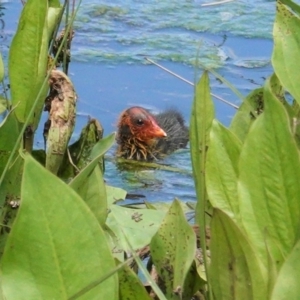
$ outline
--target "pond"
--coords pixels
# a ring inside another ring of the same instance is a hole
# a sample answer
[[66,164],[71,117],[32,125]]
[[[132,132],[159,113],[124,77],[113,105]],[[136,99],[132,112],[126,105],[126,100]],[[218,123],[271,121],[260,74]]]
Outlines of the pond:
[[[145,56],[151,59],[192,82],[198,79],[202,70],[194,65],[197,58],[208,67],[214,68],[245,96],[253,89],[262,85],[265,78],[271,75],[272,69],[270,62],[272,50],[272,29],[275,13],[275,1],[259,0],[252,1],[242,0],[219,5],[202,6],[215,1],[190,0],[186,1],[142,1],[128,0],[108,1],[84,0],[80,8],[74,27],[75,35],[72,45],[72,62],[68,71],[78,93],[78,117],[73,139],[77,137],[89,116],[96,118],[102,123],[106,134],[116,130],[117,119],[122,110],[133,105],[140,105],[156,111],[161,111],[169,107],[177,107],[182,113],[188,124],[193,96],[193,87],[146,61]],[[162,162],[180,170],[179,172],[170,172],[158,170],[126,171],[119,171],[113,162],[107,160],[105,178],[110,185],[124,188],[131,193],[144,195],[148,201],[171,201],[175,197],[185,201],[192,201],[196,199],[191,174],[191,164],[188,149],[173,154]],[[4,28],[0,30],[0,50],[6,60],[8,53],[8,47],[15,30],[22,5],[19,0],[0,1],[5,10],[1,10]],[[236,105],[240,105],[240,99],[225,85],[211,75],[211,88],[213,93]],[[236,110],[214,98],[216,119],[228,126]],[[43,139],[40,129],[36,134],[35,148],[43,148]],[[113,149],[107,154],[111,157],[115,153]]]

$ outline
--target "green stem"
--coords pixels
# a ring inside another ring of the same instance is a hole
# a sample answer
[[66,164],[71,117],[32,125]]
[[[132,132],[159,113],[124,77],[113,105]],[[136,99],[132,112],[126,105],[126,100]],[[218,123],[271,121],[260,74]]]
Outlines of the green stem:
[[59,30],[60,24],[62,20],[63,14],[65,10],[66,6],[68,0],[65,0],[64,4],[61,11],[60,15],[58,19],[57,25],[52,35],[51,40],[51,41],[49,49],[48,54],[51,55],[53,48],[53,44],[54,46],[55,39]]
[[[64,44],[63,59],[63,70],[65,74],[68,74],[68,63],[67,59],[68,43],[68,38],[66,38],[63,44]],[[66,27],[68,26],[69,14],[69,9],[70,7],[69,0],[67,0],[66,7],[65,21]],[[66,31],[65,34],[66,36],[71,38],[72,33],[72,29],[70,26],[70,29],[68,33]]]
[[84,295],[92,289],[99,285],[100,284],[113,275],[126,265],[130,264],[133,260],[133,258],[130,258],[124,262],[120,264],[115,268],[97,280],[93,282],[75,294],[68,298],[68,300],[74,300]]

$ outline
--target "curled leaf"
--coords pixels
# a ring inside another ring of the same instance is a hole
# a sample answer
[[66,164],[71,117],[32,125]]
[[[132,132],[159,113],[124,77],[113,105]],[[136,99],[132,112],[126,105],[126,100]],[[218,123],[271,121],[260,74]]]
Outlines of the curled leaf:
[[72,83],[68,77],[62,72],[58,70],[52,70],[49,80],[50,86],[50,93],[45,102],[45,110],[49,110],[49,118],[44,127],[44,136],[47,141],[46,160],[46,168],[56,175],[60,167],[67,148],[67,146],[73,131],[75,123],[76,103],[77,97]]

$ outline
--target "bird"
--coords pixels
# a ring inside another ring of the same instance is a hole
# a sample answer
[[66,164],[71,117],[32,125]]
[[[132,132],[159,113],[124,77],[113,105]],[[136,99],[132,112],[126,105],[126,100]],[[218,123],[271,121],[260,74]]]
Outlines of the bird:
[[142,107],[134,106],[123,111],[119,118],[117,126],[117,137],[116,135],[117,148],[116,155],[118,157],[140,161],[151,161],[161,159],[170,154],[178,149],[187,147],[189,139],[189,131],[187,126],[185,126],[184,118],[180,112],[174,108],[171,108],[161,113],[154,115],[148,110]]

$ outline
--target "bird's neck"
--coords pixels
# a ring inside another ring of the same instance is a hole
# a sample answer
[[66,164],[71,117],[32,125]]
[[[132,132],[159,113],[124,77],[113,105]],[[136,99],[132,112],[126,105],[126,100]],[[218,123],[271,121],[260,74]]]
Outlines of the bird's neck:
[[156,159],[156,155],[155,146],[157,144],[157,140],[155,139],[151,139],[146,142],[131,136],[125,136],[127,137],[122,136],[124,137],[119,137],[118,142],[119,146],[117,152],[119,156],[125,158],[129,159],[142,160],[147,161]]

